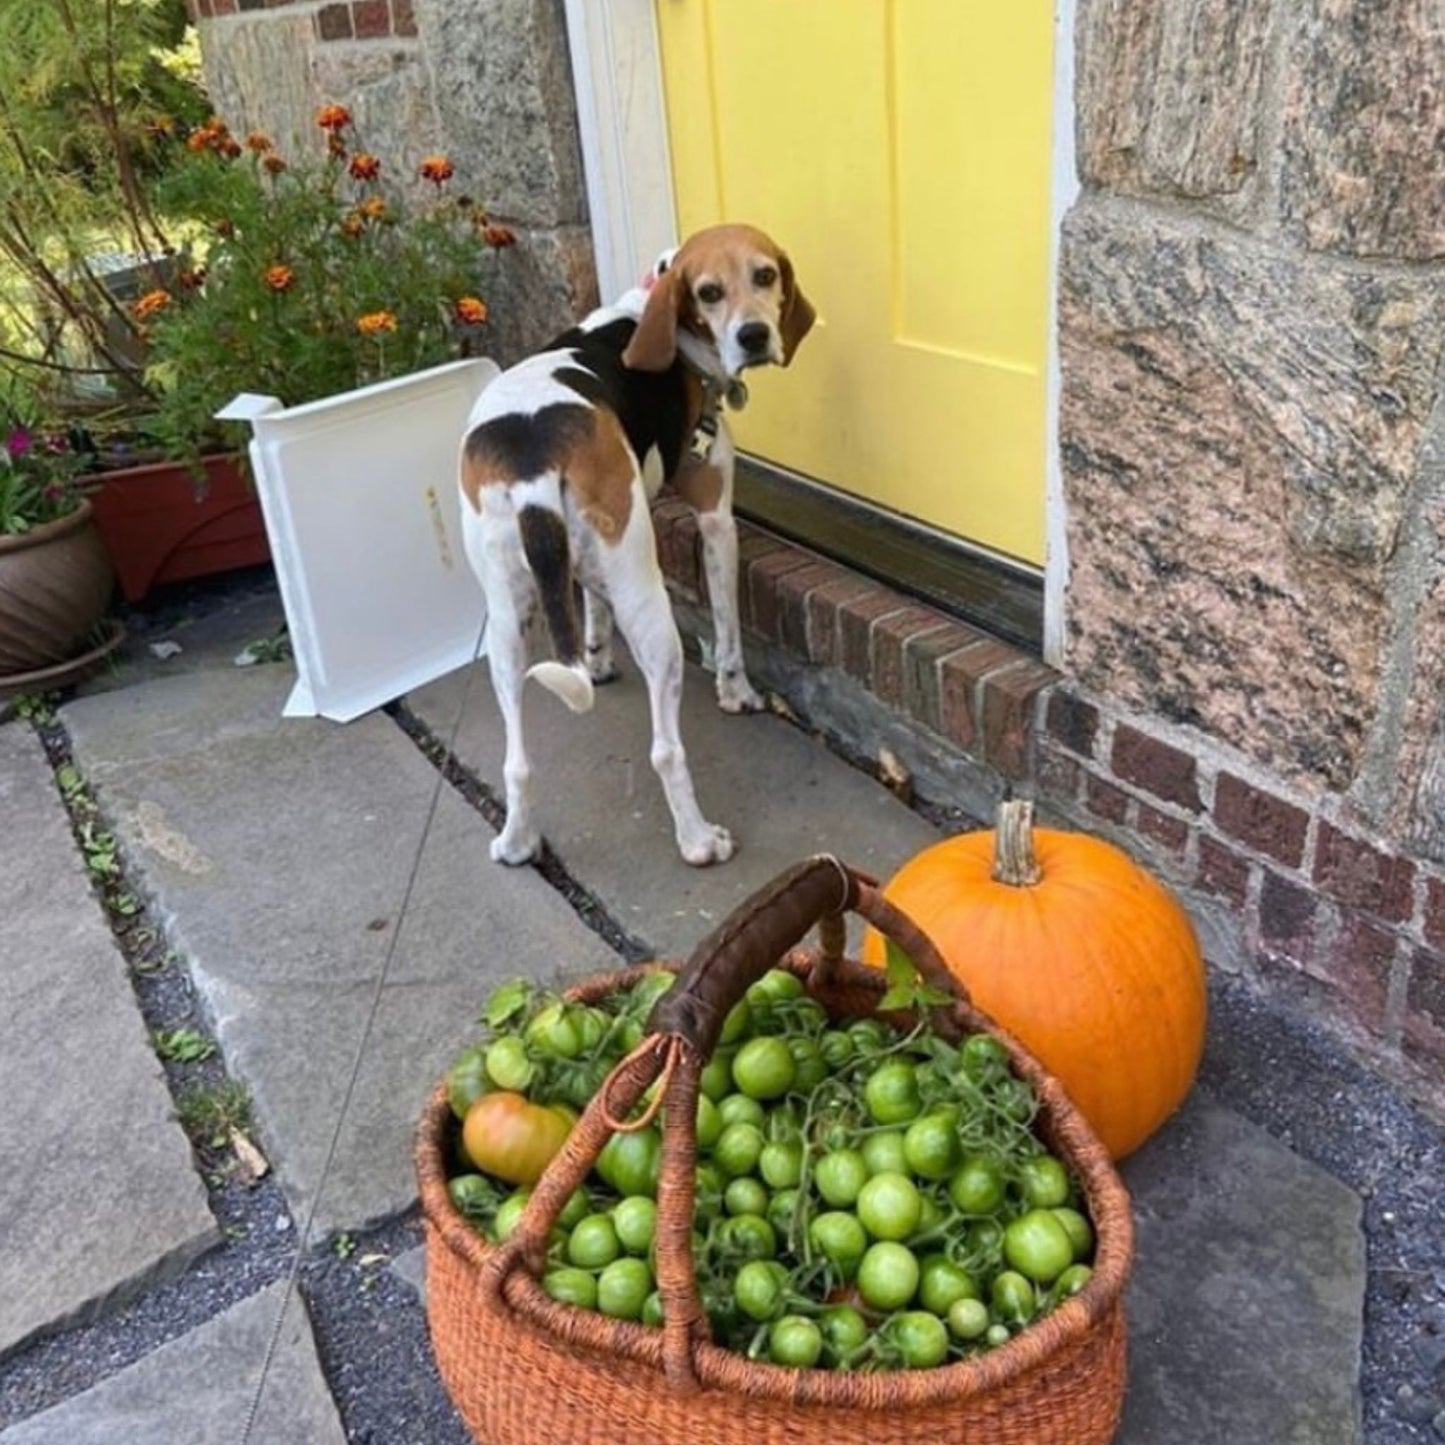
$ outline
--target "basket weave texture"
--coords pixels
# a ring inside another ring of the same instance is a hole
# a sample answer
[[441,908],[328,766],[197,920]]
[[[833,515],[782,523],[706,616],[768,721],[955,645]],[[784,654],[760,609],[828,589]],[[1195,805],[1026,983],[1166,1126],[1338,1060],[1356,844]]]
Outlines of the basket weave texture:
[[[1055,1080],[1009,1036],[960,997],[941,1022],[944,1033],[990,1032],[1042,1100],[1036,1130],[1077,1176],[1097,1236],[1093,1274],[1083,1291],[999,1349],[935,1369],[861,1373],[791,1369],[752,1361],[712,1344],[695,1287],[690,1251],[698,1078],[727,1010],[752,980],[779,963],[796,973],[832,1017],[871,1016],[887,983],[879,972],[842,958],[844,907],[858,912],[903,946],[928,981],[957,989],[931,942],[863,877],[826,857],[798,865],[752,897],[700,946],[652,1017],[650,1038],[613,1073],[537,1186],[517,1231],[500,1247],[483,1240],[450,1201],[446,1184],[459,1133],[442,1084],[434,1092],[419,1127],[415,1154],[426,1233],[427,1314],[436,1359],[449,1395],[480,1445],[885,1445],[956,1439],[974,1445],[1105,1445],[1116,1433],[1124,1390],[1126,1335],[1122,1300],[1134,1252],[1129,1199],[1106,1151]],[[666,1324],[660,1330],[556,1303],[538,1285],[548,1231],[613,1128],[660,1073],[666,1107],[658,1221],[658,1274]],[[636,968],[580,983],[570,996],[592,1002],[637,980]],[[793,947],[815,921],[820,925],[820,949]]]

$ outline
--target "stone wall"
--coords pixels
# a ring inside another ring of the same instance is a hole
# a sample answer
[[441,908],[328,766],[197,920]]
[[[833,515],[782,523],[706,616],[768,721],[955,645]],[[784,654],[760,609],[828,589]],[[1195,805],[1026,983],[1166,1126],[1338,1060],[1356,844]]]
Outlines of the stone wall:
[[1065,222],[1060,275],[1061,428],[1069,552],[1065,686],[1041,733],[1042,786],[1084,816],[1110,820],[1208,900],[1220,951],[1313,1002],[1379,1053],[1445,1087],[1445,530],[1445,33],[1437,0],[1078,0],[1077,137],[1083,193]]
[[313,118],[319,106],[335,100],[350,107],[367,149],[413,169],[426,154],[444,152],[457,168],[453,184],[518,232],[519,246],[504,253],[484,293],[492,309],[490,353],[504,362],[523,356],[595,303],[596,290],[562,0],[188,0],[200,31],[207,83],[218,111],[237,132],[262,129],[291,151],[322,146]]

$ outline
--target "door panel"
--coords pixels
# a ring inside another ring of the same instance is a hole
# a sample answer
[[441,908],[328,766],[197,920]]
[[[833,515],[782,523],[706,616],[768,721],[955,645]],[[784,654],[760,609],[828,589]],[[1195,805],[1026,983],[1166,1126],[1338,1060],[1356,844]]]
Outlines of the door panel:
[[680,235],[721,219],[753,221],[785,245],[822,320],[788,373],[759,378],[736,428],[742,447],[762,457],[1023,561],[1041,562],[1053,8],[1039,0],[657,0]]

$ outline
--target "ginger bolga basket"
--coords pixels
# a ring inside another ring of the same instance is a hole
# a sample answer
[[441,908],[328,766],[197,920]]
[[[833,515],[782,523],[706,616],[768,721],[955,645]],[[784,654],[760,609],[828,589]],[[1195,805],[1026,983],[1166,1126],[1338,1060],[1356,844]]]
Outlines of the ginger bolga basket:
[[[826,855],[797,864],[753,895],[701,943],[649,1018],[647,1038],[609,1076],[536,1186],[516,1231],[500,1246],[484,1241],[449,1200],[446,1177],[458,1130],[442,1084],[433,1094],[417,1133],[416,1159],[426,1234],[427,1313],[443,1383],[467,1425],[481,1445],[772,1445],[877,1445],[924,1440],[967,1440],[972,1445],[1093,1445],[1113,1439],[1123,1398],[1126,1342],[1123,1297],[1134,1248],[1129,1199],[1109,1156],[1056,1080],[963,996],[931,943],[868,879]],[[757,1363],[712,1343],[693,1275],[691,1250],[698,1080],[729,1010],[753,980],[781,962],[836,1019],[871,1015],[887,984],[880,972],[843,958],[846,910],[860,914],[905,950],[927,982],[953,991],[958,1001],[935,1017],[944,1033],[989,1031],[1007,1047],[1015,1069],[1041,1098],[1037,1132],[1078,1177],[1097,1240],[1093,1275],[1080,1293],[994,1351],[933,1368],[855,1374]],[[665,1324],[655,1328],[555,1302],[539,1286],[549,1230],[613,1131],[608,1118],[624,1120],[659,1076],[665,1109],[657,1226],[657,1273]],[[569,996],[590,1002],[637,981],[637,968],[583,982]],[[795,947],[817,923],[819,948]]]

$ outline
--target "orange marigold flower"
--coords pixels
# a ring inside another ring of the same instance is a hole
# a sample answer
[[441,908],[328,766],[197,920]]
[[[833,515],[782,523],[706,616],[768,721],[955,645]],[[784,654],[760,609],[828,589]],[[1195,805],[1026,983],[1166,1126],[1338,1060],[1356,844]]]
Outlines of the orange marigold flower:
[[274,144],[271,138],[263,132],[253,131],[247,135],[245,143],[247,149],[259,153],[264,153],[274,149]]
[[216,148],[219,154],[228,159],[234,159],[242,155],[242,146],[231,137],[227,135],[220,138],[217,143]]
[[344,218],[341,225],[342,234],[349,238],[354,239],[362,235],[365,229],[364,219],[354,213]]
[[454,167],[448,158],[442,155],[432,155],[423,159],[419,169],[420,176],[439,186],[452,177],[454,173]]
[[320,109],[316,116],[316,123],[321,128],[334,133],[352,125],[352,117],[346,106],[339,104],[328,104]]
[[351,158],[348,170],[353,179],[361,181],[370,181],[376,179],[380,170],[380,162],[378,158],[368,153],[358,153]]
[[141,296],[132,306],[132,314],[136,320],[144,320],[170,304],[172,299],[169,293],[163,289],[154,289]]
[[274,153],[269,153],[262,157],[261,164],[268,174],[273,176],[281,174],[288,169],[288,163],[280,156]]
[[483,238],[486,244],[496,249],[501,249],[514,246],[517,240],[515,232],[509,226],[493,223],[487,223],[482,229]]
[[372,196],[361,201],[356,208],[356,212],[367,220],[380,221],[388,215],[388,206],[384,198],[377,196]]
[[190,133],[186,140],[186,146],[190,151],[199,153],[211,147],[213,139],[213,134],[204,128],[198,128]]
[[360,316],[356,322],[357,329],[363,336],[371,336],[386,332],[396,332],[398,323],[396,316],[387,309]]
[[458,320],[465,324],[483,324],[488,318],[489,312],[486,303],[479,298],[472,296],[464,296],[455,303],[454,311]]
[[201,288],[204,284],[206,277],[206,268],[200,267],[193,269],[184,269],[177,275],[177,283],[183,290],[193,290]]
[[294,281],[294,273],[291,267],[279,264],[268,268],[265,274],[266,284],[275,291],[283,292],[290,288]]

